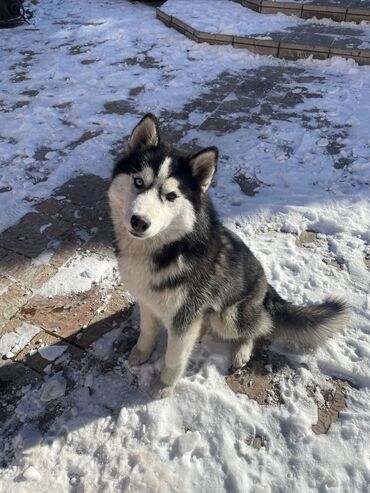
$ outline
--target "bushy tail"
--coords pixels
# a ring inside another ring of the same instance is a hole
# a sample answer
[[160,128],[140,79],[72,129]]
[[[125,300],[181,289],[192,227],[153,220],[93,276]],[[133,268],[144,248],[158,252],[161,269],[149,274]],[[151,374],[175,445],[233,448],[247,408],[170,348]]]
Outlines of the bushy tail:
[[338,298],[329,298],[321,304],[317,304],[308,306],[297,306],[286,301],[269,285],[264,304],[272,319],[274,327],[271,337],[285,343],[292,344],[296,346],[313,347],[320,345],[326,338],[334,336],[339,331],[344,328],[349,319],[349,307],[346,302]]

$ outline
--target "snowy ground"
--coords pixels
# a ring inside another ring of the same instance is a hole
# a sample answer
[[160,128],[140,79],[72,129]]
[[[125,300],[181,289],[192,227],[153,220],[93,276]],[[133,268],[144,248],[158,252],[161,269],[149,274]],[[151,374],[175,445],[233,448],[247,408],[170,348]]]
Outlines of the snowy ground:
[[[370,69],[338,59],[322,62],[284,62],[221,46],[197,45],[155,19],[155,10],[144,5],[115,0],[100,2],[55,0],[38,7],[34,25],[0,32],[0,82],[2,89],[0,109],[1,200],[6,214],[0,214],[0,230],[10,226],[55,188],[79,173],[94,173],[108,178],[114,160],[110,151],[122,148],[122,141],[143,112],[152,111],[161,117],[166,133],[184,146],[218,145],[222,156],[212,195],[224,221],[243,237],[261,261],[273,286],[287,299],[298,302],[315,302],[334,292],[346,296],[354,308],[351,323],[340,336],[312,354],[285,354],[291,370],[280,382],[280,405],[262,405],[243,394],[235,394],[225,381],[230,363],[227,346],[205,337],[196,350],[188,372],[171,399],[151,403],[145,390],[162,363],[164,337],[150,363],[134,370],[127,368],[127,340],[135,336],[138,323],[136,310],[124,327],[114,328],[90,348],[85,359],[70,364],[61,373],[44,377],[42,382],[20,389],[12,417],[2,427],[1,490],[16,492],[116,492],[280,492],[367,492],[370,481],[370,315],[370,275],[364,260],[370,244],[370,98]],[[45,297],[87,290],[94,280],[103,290],[105,282],[113,280],[114,259],[81,258],[79,254],[37,293]],[[323,397],[318,390],[314,399],[308,389],[333,387],[334,377],[350,382],[346,407],[325,435],[312,432]],[[22,326],[16,338],[1,336],[2,350],[11,351],[34,334],[34,326]],[[47,360],[63,358],[64,348],[42,349]],[[315,231],[305,244],[302,232]],[[282,355],[282,348],[272,348],[269,354]]]
[[[179,0],[168,0],[161,8],[164,12],[181,20],[197,30],[215,34],[229,34],[237,36],[249,36],[261,39],[272,39],[281,38],[284,33],[288,34],[292,30],[297,32],[305,26],[325,26],[327,29],[317,29],[318,36],[312,39],[310,44],[329,44],[335,40],[335,42],[348,40],[348,47],[354,47],[367,50],[370,46],[370,27],[367,22],[363,22],[359,25],[353,22],[338,22],[328,19],[304,19],[294,16],[289,16],[282,13],[262,15],[237,3],[226,0],[214,0],[210,3],[206,0],[190,0],[186,2]],[[322,42],[327,36],[327,43]]]

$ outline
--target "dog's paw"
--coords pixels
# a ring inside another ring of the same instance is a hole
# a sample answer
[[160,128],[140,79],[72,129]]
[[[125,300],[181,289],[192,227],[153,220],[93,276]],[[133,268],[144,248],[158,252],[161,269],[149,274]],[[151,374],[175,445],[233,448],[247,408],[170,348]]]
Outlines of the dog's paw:
[[232,352],[232,357],[231,361],[233,370],[239,369],[249,362],[252,353],[251,349],[252,348],[248,345],[241,344],[234,348]]
[[150,390],[150,395],[153,400],[157,400],[166,398],[171,396],[173,393],[174,388],[166,385],[159,381],[156,381],[152,386]]
[[128,364],[131,366],[138,366],[144,363],[148,360],[150,356],[150,352],[144,352],[138,349],[137,345],[135,345],[131,351],[131,352],[128,359]]

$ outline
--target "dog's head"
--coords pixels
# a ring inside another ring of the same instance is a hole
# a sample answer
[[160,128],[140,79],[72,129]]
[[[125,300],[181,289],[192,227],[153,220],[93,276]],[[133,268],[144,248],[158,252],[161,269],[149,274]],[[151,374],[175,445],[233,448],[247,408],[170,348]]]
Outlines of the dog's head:
[[184,153],[161,141],[157,119],[151,114],[146,114],[133,130],[127,144],[124,157],[116,163],[109,192],[109,197],[113,216],[119,219],[132,237],[143,240],[159,235],[173,239],[184,235],[192,230],[203,197],[207,192],[216,169],[218,154],[217,148],[210,147],[191,155]]

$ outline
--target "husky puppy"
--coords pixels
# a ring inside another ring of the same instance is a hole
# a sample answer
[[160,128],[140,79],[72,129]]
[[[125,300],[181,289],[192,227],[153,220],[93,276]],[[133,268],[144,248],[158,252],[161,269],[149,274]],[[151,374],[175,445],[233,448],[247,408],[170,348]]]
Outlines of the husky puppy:
[[303,346],[313,346],[321,343],[324,337],[334,335],[347,319],[348,309],[343,301],[331,298],[319,305],[297,306],[282,299],[268,283],[261,265],[243,241],[220,223],[208,194],[208,190],[216,170],[218,151],[214,146],[189,155],[161,141],[157,119],[151,114],[146,114],[133,130],[127,144],[124,156],[116,163],[109,191],[109,199],[118,249],[118,259],[121,275],[126,286],[139,302],[141,323],[140,336],[129,357],[129,365],[139,365],[147,361],[153,350],[158,332],[163,324],[168,332],[168,341],[163,371],[152,390],[152,398],[160,398],[170,395],[185,370],[193,347],[200,333],[203,323],[220,337],[233,342],[232,365],[239,368],[249,360],[256,340],[262,336],[277,338]]

